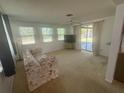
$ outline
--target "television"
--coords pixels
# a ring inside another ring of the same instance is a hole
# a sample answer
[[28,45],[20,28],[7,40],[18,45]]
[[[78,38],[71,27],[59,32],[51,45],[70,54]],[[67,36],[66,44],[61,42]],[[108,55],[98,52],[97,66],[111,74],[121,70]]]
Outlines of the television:
[[64,35],[64,42],[67,43],[75,43],[76,36],[74,35]]

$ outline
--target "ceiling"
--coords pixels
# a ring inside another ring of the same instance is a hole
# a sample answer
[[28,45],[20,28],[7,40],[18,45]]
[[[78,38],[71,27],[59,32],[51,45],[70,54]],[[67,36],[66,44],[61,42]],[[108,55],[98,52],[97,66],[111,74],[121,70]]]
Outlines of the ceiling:
[[114,15],[115,11],[115,5],[112,0],[0,0],[0,8],[2,12],[7,14],[13,18],[23,20],[33,21],[47,23],[64,23],[68,21],[66,20],[70,20],[64,15],[71,13],[74,15],[73,20],[81,21],[85,20],[89,20],[95,18],[99,18],[103,17],[110,16]]
[[115,4],[119,4],[124,3],[124,0],[113,0]]

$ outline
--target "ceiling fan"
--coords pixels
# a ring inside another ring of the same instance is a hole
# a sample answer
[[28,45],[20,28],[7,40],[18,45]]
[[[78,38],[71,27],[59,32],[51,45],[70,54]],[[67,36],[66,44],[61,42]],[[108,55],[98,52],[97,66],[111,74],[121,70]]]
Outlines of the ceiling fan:
[[67,14],[66,16],[69,20],[64,24],[70,24],[71,26],[80,25],[82,23],[80,21],[74,20],[74,15],[72,14]]

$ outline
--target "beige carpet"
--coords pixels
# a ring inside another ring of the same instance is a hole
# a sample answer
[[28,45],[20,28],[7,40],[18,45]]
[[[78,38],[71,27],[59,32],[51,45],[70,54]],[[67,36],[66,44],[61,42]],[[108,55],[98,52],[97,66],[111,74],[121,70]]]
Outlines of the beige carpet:
[[[107,64],[107,60],[104,58],[100,57],[96,57],[92,56],[92,54],[78,51],[70,50],[64,50],[60,51],[49,53],[49,55],[54,55],[57,57],[59,64],[59,78],[58,78],[47,83],[40,87],[31,93],[124,93],[124,84],[117,82],[115,82],[112,84],[107,83],[104,79],[105,75],[106,66]],[[27,82],[25,76],[24,68],[23,66],[23,62],[18,62],[17,65],[17,72],[16,77],[14,83],[14,93],[30,93],[28,90],[27,86]]]

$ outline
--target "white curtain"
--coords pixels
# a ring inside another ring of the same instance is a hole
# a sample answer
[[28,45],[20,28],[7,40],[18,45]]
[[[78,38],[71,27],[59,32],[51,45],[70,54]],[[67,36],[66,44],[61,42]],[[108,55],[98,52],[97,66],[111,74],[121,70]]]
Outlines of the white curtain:
[[100,41],[101,33],[103,22],[104,21],[100,21],[98,22],[94,22],[93,27],[93,54],[97,56],[98,54],[99,56],[100,48]]
[[81,25],[76,25],[78,26],[73,26],[74,33],[76,36],[76,40],[75,47],[77,50],[81,50],[81,34],[80,36],[81,32]]
[[[22,60],[23,58],[22,49],[23,49],[21,37],[19,31],[18,26],[14,26],[16,27],[14,28],[12,28],[12,32],[14,37],[15,44],[17,52],[16,59],[18,60]],[[12,26],[13,27],[13,23]]]
[[21,38],[17,38],[16,40],[16,44],[17,54],[17,60],[22,60],[23,59],[23,55],[22,51],[22,49],[23,51],[22,46],[23,48]]

